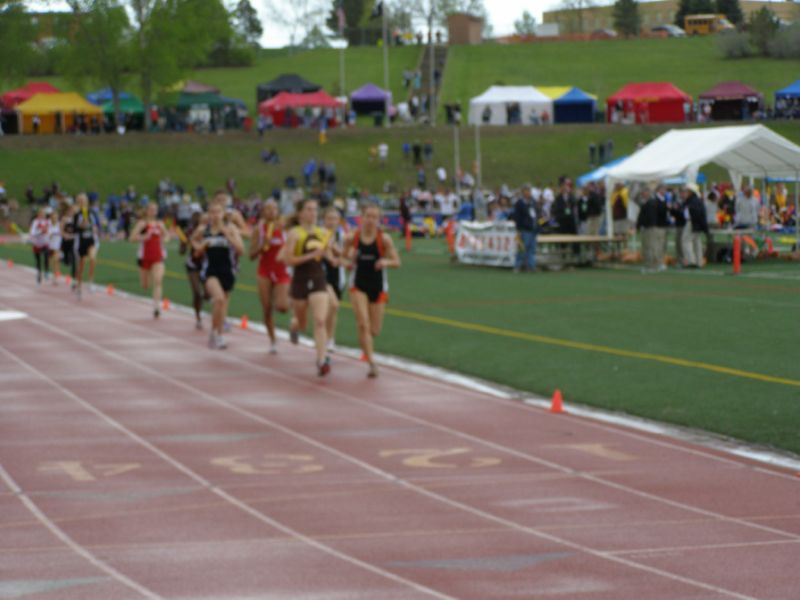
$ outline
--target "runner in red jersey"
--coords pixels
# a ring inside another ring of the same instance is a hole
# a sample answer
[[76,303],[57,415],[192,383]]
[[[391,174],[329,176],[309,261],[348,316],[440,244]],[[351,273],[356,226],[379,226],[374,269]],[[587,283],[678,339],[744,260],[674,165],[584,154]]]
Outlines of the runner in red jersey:
[[252,231],[250,247],[250,260],[259,259],[256,276],[264,321],[270,340],[270,353],[277,353],[273,309],[285,314],[289,307],[289,286],[291,278],[285,265],[277,257],[285,241],[285,235],[280,218],[279,208],[276,202],[270,199],[264,203],[260,219]]
[[138,254],[138,262],[140,269],[140,278],[143,289],[148,289],[152,283],[153,293],[153,313],[155,318],[160,317],[160,307],[162,299],[163,279],[165,271],[164,260],[166,256],[165,242],[169,240],[169,234],[163,222],[158,219],[158,204],[150,202],[146,207],[144,218],[137,222],[128,239],[133,242],[141,242]]

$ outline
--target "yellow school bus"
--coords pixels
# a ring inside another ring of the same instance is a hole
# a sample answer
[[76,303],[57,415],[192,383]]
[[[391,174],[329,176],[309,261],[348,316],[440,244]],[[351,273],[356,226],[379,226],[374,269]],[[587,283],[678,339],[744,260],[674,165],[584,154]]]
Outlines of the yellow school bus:
[[687,35],[706,35],[736,29],[727,19],[725,15],[711,14],[698,14],[696,15],[687,15],[684,19],[684,29]]

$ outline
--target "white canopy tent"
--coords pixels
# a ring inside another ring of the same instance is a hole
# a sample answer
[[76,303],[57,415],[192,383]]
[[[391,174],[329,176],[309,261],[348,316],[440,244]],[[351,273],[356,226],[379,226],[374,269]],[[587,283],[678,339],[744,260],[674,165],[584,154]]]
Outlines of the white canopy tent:
[[[689,181],[695,181],[699,170],[703,165],[712,163],[727,169],[737,190],[743,176],[762,178],[773,177],[800,177],[800,147],[784,137],[761,125],[670,130],[622,162],[611,168],[606,175],[607,205],[606,209],[608,221],[612,225],[608,227],[609,237],[613,236],[613,223],[611,216],[610,194],[614,183],[628,181],[648,182],[661,181],[670,177],[682,177]],[[795,215],[799,214],[798,189],[795,185]],[[800,227],[796,227],[797,235],[800,242]]]
[[[543,115],[547,115],[547,122],[553,122],[553,100],[532,86],[491,86],[482,94],[470,100],[470,105],[468,122],[472,125],[509,125],[509,106],[518,105],[519,109],[519,124],[526,125],[540,124],[543,120]],[[484,121],[484,115],[489,117]]]

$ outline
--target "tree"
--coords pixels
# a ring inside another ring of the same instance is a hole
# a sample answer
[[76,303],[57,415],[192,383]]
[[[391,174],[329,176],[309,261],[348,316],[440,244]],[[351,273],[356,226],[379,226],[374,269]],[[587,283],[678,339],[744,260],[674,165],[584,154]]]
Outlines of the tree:
[[514,21],[514,25],[515,33],[522,36],[531,36],[536,34],[536,20],[529,11],[525,10],[520,19]]
[[367,7],[368,2],[364,0],[333,0],[332,5],[325,23],[330,30],[338,34],[340,30],[339,23],[339,8],[340,4],[344,14],[344,27],[342,32],[349,45],[358,45],[360,41],[359,28],[364,25],[366,17],[370,14],[372,7],[371,1],[368,12]]
[[716,14],[716,9],[715,0],[680,0],[678,9],[675,15],[675,24],[680,27],[684,27],[685,25],[684,21],[686,16],[697,14]]
[[25,78],[35,58],[34,44],[35,40],[35,28],[21,1],[7,0],[0,0],[0,58],[0,83],[16,83]]
[[756,12],[751,14],[749,26],[750,38],[752,44],[759,54],[765,56],[769,55],[771,41],[779,29],[779,23],[775,14],[766,7],[763,7]]
[[115,115],[119,115],[119,96],[133,66],[132,29],[125,9],[118,0],[69,0],[68,3],[72,11],[74,20],[69,43],[65,45],[61,72],[80,89],[86,82],[111,89]]
[[737,27],[743,24],[744,19],[739,0],[716,0],[716,13],[725,15],[730,22]]
[[290,0],[278,3],[274,0],[265,0],[264,4],[270,15],[271,20],[288,30],[290,38],[290,47],[296,46],[300,40],[304,40],[315,27],[321,26],[324,22],[328,0]]
[[614,28],[626,37],[638,36],[641,28],[641,19],[638,10],[638,2],[635,0],[617,0],[613,6]]
[[[209,54],[219,39],[230,34],[231,29],[228,12],[219,0],[129,0],[132,15],[134,59],[132,71],[139,79],[143,102],[147,107],[151,104],[156,91],[175,83],[190,69],[200,64]],[[146,127],[150,127],[150,114],[146,109],[145,114]]]
[[326,36],[319,26],[315,26],[307,35],[303,40],[300,45],[303,49],[326,48],[330,48],[330,44]]
[[249,0],[239,0],[233,11],[233,22],[234,30],[248,43],[255,46],[259,45],[259,41],[263,33],[263,27],[257,12],[253,7]]

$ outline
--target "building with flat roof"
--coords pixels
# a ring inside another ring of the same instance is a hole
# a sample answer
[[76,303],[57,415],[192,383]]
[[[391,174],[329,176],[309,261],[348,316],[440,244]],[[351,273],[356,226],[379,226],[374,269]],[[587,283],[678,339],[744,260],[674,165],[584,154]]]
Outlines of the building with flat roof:
[[[543,23],[554,23],[558,24],[562,33],[588,33],[599,29],[614,29],[613,4],[577,9],[562,9],[543,12]],[[642,30],[648,31],[654,27],[661,25],[674,23],[674,18],[679,6],[678,0],[656,0],[640,2],[638,8],[641,19]],[[791,0],[783,1],[749,0],[740,0],[740,6],[747,21],[751,14],[766,6],[780,19],[786,21],[793,21],[800,20],[800,3]]]

